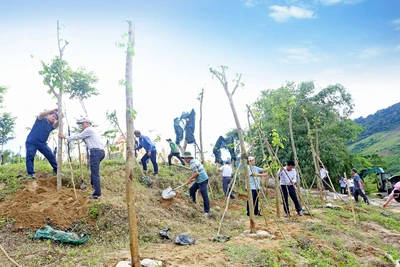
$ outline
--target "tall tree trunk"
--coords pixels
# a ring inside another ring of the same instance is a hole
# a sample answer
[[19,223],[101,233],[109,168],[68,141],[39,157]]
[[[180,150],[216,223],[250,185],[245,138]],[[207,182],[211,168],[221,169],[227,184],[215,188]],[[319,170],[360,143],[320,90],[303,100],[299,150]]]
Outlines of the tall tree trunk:
[[293,131],[293,119],[292,117],[293,107],[289,107],[289,124],[290,136],[293,153],[296,166],[295,166],[297,177],[297,182],[296,186],[298,190],[299,193],[300,191],[300,186],[301,180],[302,178],[300,176],[300,168],[298,159],[297,155],[297,151],[295,145]]
[[247,158],[247,154],[245,145],[244,140],[243,131],[241,127],[233,101],[233,96],[240,83],[241,77],[241,73],[237,78],[235,87],[231,93],[229,92],[228,85],[226,78],[225,70],[227,67],[221,65],[221,72],[210,68],[211,73],[220,81],[228,97],[232,112],[234,117],[238,132],[240,142],[241,150],[241,163],[244,168],[244,174],[245,174],[248,193],[249,212],[250,222],[250,232],[255,234],[256,229],[253,200],[252,195],[252,190],[250,186],[250,178],[248,169]]
[[312,136],[309,123],[304,113],[304,111],[302,111],[303,118],[305,119],[307,127],[308,132],[308,136],[313,159],[314,164],[315,174],[317,178],[317,187],[319,191],[320,197],[320,199],[323,203],[324,199],[322,190],[322,186],[321,179],[319,179],[320,175],[318,166],[319,166],[318,162],[317,161],[317,156],[314,147],[312,139]]
[[[64,115],[63,113],[62,96],[64,89],[64,81],[62,64],[63,56],[63,52],[65,48],[68,43],[67,43],[62,47],[61,48],[60,32],[59,21],[57,21],[57,37],[60,59],[60,68],[58,69],[58,73],[60,81],[60,86],[58,95],[56,95],[59,115],[59,122],[58,131],[62,133],[64,132],[63,129],[63,119]],[[62,187],[62,158],[63,146],[62,144],[63,140],[59,137],[58,136],[57,157],[57,190],[60,190]]]
[[132,62],[134,51],[134,35],[132,21],[128,21],[129,25],[129,33],[126,56],[126,72],[125,76],[126,90],[126,115],[127,135],[126,144],[127,148],[126,153],[126,166],[125,170],[126,180],[126,194],[127,202],[130,244],[130,249],[132,262],[132,266],[140,267],[139,254],[138,233],[137,220],[135,208],[134,185],[134,175],[133,171],[134,167],[134,133],[133,135],[134,127],[134,123],[132,115],[133,107],[132,80]]
[[202,88],[202,90],[200,94],[200,118],[199,122],[200,140],[200,147],[201,161],[203,164],[205,160],[204,157],[203,147],[202,130],[202,112],[203,104],[204,92],[204,88]]

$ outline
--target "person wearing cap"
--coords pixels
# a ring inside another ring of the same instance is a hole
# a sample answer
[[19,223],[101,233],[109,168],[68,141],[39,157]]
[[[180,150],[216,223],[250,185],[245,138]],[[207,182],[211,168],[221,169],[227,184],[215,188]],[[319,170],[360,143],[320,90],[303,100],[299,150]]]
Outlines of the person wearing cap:
[[100,162],[104,159],[105,155],[104,146],[98,133],[93,130],[91,119],[83,118],[76,123],[81,125],[82,132],[70,137],[66,137],[63,133],[59,133],[58,136],[63,139],[65,139],[69,142],[73,140],[77,140],[84,139],[87,146],[89,150],[89,154],[91,174],[91,184],[94,189],[94,191],[91,196],[88,197],[91,199],[97,199],[101,197],[100,168]]
[[278,172],[278,177],[280,178],[280,182],[283,201],[283,205],[285,213],[285,217],[289,217],[290,216],[290,212],[288,199],[288,195],[290,196],[295,206],[295,208],[299,216],[303,216],[302,208],[301,207],[298,200],[296,191],[294,186],[296,182],[296,176],[297,174],[295,168],[295,162],[292,160],[288,160],[286,166],[287,167],[281,167],[281,168]]
[[186,151],[183,155],[185,162],[189,164],[192,171],[192,174],[184,185],[188,185],[195,180],[195,182],[190,188],[190,196],[195,204],[196,202],[196,194],[197,190],[200,190],[201,195],[203,199],[204,215],[208,216],[210,212],[210,204],[208,194],[208,187],[207,189],[209,178],[202,164],[196,159],[194,159],[190,151]]
[[364,184],[360,177],[355,168],[351,169],[351,171],[353,176],[354,184],[354,191],[353,195],[356,202],[358,202],[358,198],[359,194],[362,198],[363,197],[364,202],[368,204],[369,206],[369,201],[363,190],[364,188]]
[[185,166],[185,162],[181,156],[180,155],[180,151],[178,147],[175,142],[174,142],[170,139],[166,139],[167,143],[168,141],[171,149],[169,156],[168,154],[168,165],[171,166],[172,164],[171,160],[173,156],[177,157],[184,166]]
[[343,176],[342,175],[339,181],[340,187],[340,193],[342,194],[346,194],[346,182]]
[[25,145],[26,145],[26,167],[29,178],[35,179],[34,163],[34,159],[37,151],[41,152],[51,165],[53,169],[53,173],[57,174],[57,162],[55,156],[52,152],[47,143],[48,138],[51,132],[58,127],[59,123],[58,118],[58,109],[57,108],[45,111],[39,114],[30,132],[27,137]]
[[150,159],[153,165],[154,170],[154,174],[157,178],[158,176],[158,165],[156,160],[157,152],[155,145],[152,142],[148,136],[143,136],[139,130],[135,130],[134,133],[135,137],[139,139],[139,145],[133,149],[135,150],[135,151],[140,149],[143,148],[147,151],[146,152],[141,159],[142,166],[144,171],[147,171],[147,160]]
[[383,205],[384,208],[386,208],[390,202],[394,199],[398,202],[400,202],[400,182],[397,182],[394,186],[392,191],[385,203]]
[[[222,166],[218,169],[222,174],[222,185],[224,193],[225,198],[231,190],[232,174],[233,173],[230,160],[226,160],[225,163],[226,164]],[[233,190],[232,191],[230,195],[230,198],[233,199],[235,198]]]
[[[249,158],[248,156],[248,163],[249,163],[248,167],[250,182],[250,186],[252,191],[252,195],[254,211],[254,215],[261,216],[263,215],[260,213],[258,204],[259,202],[259,191],[261,187],[261,182],[259,177],[267,177],[268,173],[263,169],[259,167],[255,166],[255,157],[250,156]],[[249,204],[247,200],[247,211],[246,215],[249,216],[250,212],[249,211]]]

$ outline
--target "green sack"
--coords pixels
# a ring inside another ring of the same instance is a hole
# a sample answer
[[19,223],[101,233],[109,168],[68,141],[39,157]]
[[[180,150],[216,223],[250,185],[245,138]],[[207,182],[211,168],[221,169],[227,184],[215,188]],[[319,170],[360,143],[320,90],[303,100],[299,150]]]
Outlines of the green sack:
[[39,239],[42,238],[46,239],[50,239],[61,242],[62,243],[81,244],[85,243],[89,238],[89,236],[84,234],[82,234],[80,238],[76,233],[70,233],[58,230],[54,230],[52,227],[48,226],[44,226],[36,231],[36,234],[31,238],[35,239]]

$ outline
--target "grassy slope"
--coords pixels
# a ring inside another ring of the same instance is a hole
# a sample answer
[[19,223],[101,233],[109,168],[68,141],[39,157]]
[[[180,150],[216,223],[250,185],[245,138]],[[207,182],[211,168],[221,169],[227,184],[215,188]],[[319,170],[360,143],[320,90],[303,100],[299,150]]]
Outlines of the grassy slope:
[[[226,243],[213,243],[210,238],[216,235],[224,204],[222,196],[220,179],[214,167],[209,167],[212,214],[209,219],[202,216],[202,205],[192,205],[185,195],[189,189],[184,189],[171,201],[161,200],[161,191],[169,186],[178,186],[186,180],[190,172],[182,168],[161,166],[159,179],[149,188],[137,182],[135,196],[139,230],[140,251],[141,257],[155,258],[163,260],[165,266],[393,266],[384,256],[385,251],[398,260],[400,245],[400,214],[387,209],[382,216],[382,208],[372,205],[359,204],[355,207],[357,215],[357,228],[354,224],[350,206],[337,201],[338,210],[322,208],[319,201],[313,200],[308,204],[315,216],[293,217],[289,219],[275,217],[273,192],[269,191],[268,206],[263,199],[265,217],[257,217],[257,229],[264,229],[275,235],[275,239],[260,240],[244,237],[240,234],[248,227],[248,219],[245,215],[245,201],[238,198],[232,202],[223,224],[221,234],[233,237]],[[0,217],[0,242],[12,258],[24,266],[115,266],[117,262],[129,256],[129,245],[123,164],[105,160],[102,164],[102,184],[104,200],[92,202],[89,208],[88,217],[74,224],[76,232],[87,232],[91,234],[89,241],[79,246],[71,246],[44,240],[31,240],[27,237],[34,234],[35,229],[15,229],[13,219]],[[13,194],[20,183],[27,180],[14,177],[24,173],[24,165],[17,166],[0,166],[0,184],[5,194]],[[161,240],[157,232],[167,227],[171,228],[171,237],[184,234],[197,239],[196,245],[188,247],[175,245],[172,240]],[[10,266],[5,257],[0,255],[0,266]],[[37,164],[37,168],[47,171],[47,164]],[[239,193],[245,194],[242,181],[238,187]],[[68,178],[67,168],[64,172]],[[222,207],[220,211],[216,206]]]
[[400,156],[400,142],[399,144],[400,137],[400,133],[399,128],[391,131],[386,132],[382,132],[376,133],[364,139],[349,146],[350,151],[355,153],[368,154],[372,154],[376,153],[384,156],[386,162],[388,163],[389,169],[385,170],[395,174],[400,172],[400,165],[398,163]]

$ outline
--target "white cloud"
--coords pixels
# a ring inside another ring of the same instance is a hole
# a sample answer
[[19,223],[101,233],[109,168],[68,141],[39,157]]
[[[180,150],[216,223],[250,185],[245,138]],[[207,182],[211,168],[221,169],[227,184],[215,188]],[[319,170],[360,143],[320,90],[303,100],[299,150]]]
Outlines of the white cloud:
[[285,47],[287,48],[282,48],[278,49],[278,51],[284,54],[284,58],[281,59],[282,62],[290,64],[305,64],[318,62],[322,59],[321,58],[317,53],[312,52],[310,48],[304,47]]
[[258,0],[244,0],[244,5],[247,7],[254,7],[258,2]]
[[314,13],[313,11],[294,6],[286,7],[288,6],[281,6],[273,5],[275,6],[270,6],[270,9],[274,11],[268,15],[272,18],[277,22],[285,22],[291,18],[304,19],[309,19],[314,18]]
[[357,4],[364,1],[365,0],[320,0],[321,4],[326,5],[333,5],[342,3],[345,4],[350,4],[352,5]]
[[396,19],[391,22],[394,24],[400,24],[400,18]]
[[378,57],[383,54],[384,54],[385,50],[379,47],[368,47],[370,48],[365,48],[360,50],[360,52],[358,56],[358,58],[363,59],[368,59]]

